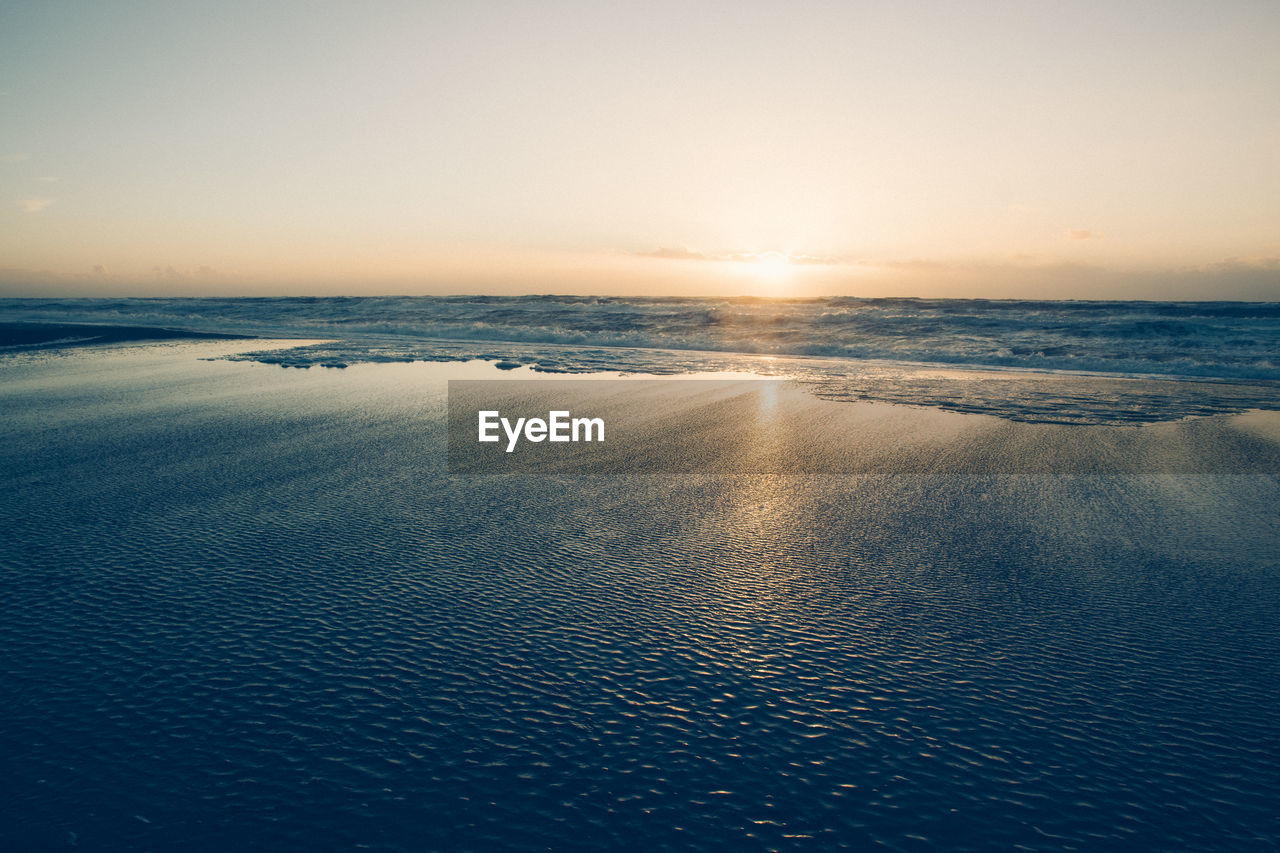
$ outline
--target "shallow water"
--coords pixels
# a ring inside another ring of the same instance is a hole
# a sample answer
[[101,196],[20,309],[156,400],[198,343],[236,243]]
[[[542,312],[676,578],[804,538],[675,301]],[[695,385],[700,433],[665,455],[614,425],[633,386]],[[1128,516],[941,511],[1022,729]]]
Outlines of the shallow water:
[[1274,847],[1280,624],[1278,476],[797,476],[461,477],[446,473],[444,377],[460,367],[368,364],[341,371],[283,371],[263,364],[195,361],[215,344],[11,362],[0,379],[0,467],[9,483],[0,514],[0,679],[0,836],[6,849],[601,849],[1129,849],[1262,850]]
[[829,399],[871,400],[990,414],[1018,421],[1101,424],[1139,423],[1280,407],[1280,303],[811,298],[804,299],[521,296],[397,297],[312,298],[0,299],[0,314],[14,321],[111,323],[287,337],[325,338],[319,345],[238,356],[298,367],[378,362],[491,360],[511,369],[564,373],[611,371],[660,374],[744,371],[799,379]]

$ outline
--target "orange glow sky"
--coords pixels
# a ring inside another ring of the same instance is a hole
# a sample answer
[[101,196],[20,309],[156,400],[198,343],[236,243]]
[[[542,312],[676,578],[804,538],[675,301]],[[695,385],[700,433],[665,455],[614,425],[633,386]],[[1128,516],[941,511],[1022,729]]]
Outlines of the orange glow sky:
[[0,291],[2,295],[380,293],[822,294],[1082,298],[1280,298],[1280,3],[1244,2],[673,3],[390,3],[106,2],[87,4],[9,2],[0,7]]

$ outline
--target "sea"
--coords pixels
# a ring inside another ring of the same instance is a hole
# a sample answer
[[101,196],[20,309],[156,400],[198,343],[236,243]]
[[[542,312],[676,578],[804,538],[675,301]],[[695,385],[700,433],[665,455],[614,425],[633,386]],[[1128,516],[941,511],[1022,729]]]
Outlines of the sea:
[[[2,300],[4,323],[87,324],[51,348],[13,342],[0,362],[0,850],[504,850],[1269,851],[1280,845],[1280,555],[1280,475],[1269,473],[938,474],[881,470],[859,474],[679,473],[466,476],[450,472],[445,451],[448,378],[554,373],[673,376],[731,372],[793,379],[816,396],[903,414],[895,430],[925,421],[1025,434],[1157,436],[1162,450],[1211,452],[1217,435],[1277,443],[1265,410],[1280,408],[1280,304],[488,297]],[[222,341],[102,343],[100,326],[142,326],[305,340],[295,349]]]

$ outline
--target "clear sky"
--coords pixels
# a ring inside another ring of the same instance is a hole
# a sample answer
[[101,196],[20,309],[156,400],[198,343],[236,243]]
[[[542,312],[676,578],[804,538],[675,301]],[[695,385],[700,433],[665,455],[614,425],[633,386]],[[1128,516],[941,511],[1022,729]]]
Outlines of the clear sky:
[[1035,2],[665,2],[118,2],[0,1],[0,294],[427,293],[463,292],[852,294],[869,295],[1280,299],[1280,2]]

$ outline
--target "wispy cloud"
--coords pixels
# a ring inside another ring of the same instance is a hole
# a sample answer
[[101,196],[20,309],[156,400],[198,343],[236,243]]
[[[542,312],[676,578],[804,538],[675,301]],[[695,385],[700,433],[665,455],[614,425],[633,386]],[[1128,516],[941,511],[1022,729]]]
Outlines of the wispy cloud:
[[829,256],[791,255],[791,263],[826,265],[837,265],[845,263],[847,260],[837,257]]
[[30,157],[30,153],[18,153],[7,153],[0,156],[0,162],[9,163],[15,163],[28,160]]
[[44,198],[28,198],[18,200],[17,204],[21,207],[24,212],[32,214],[41,212],[54,203],[54,199]]
[[262,281],[256,281],[239,274],[206,266],[186,268],[169,265],[154,267],[149,274],[144,270],[121,270],[99,263],[72,271],[0,266],[0,296],[65,296],[142,295],[202,295],[225,294],[250,295],[259,294]]
[[1233,258],[1201,267],[1206,273],[1218,274],[1259,273],[1276,275],[1276,284],[1280,285],[1280,257]]
[[654,250],[634,253],[640,257],[674,260],[710,261],[747,263],[768,262],[780,262],[801,265],[833,265],[843,263],[841,259],[827,256],[785,253],[777,251],[749,252],[708,253],[683,248],[662,247]]
[[703,253],[690,250],[686,248],[659,248],[654,250],[645,252],[637,252],[637,256],[662,259],[679,260],[712,260],[713,258]]
[[1227,258],[1221,262],[1189,266],[1124,269],[1068,261],[1020,256],[1008,261],[913,258],[903,259],[867,259],[848,262],[866,273],[860,284],[879,285],[884,292],[905,293],[920,296],[956,296],[980,292],[986,297],[1007,298],[1100,299],[1204,299],[1208,293],[1216,298],[1270,301],[1280,301],[1280,257]]
[[[171,265],[167,265],[163,267],[157,265],[152,268],[152,276],[154,280],[169,282],[220,282],[228,277],[215,268],[207,265],[199,266],[193,270],[179,269]],[[99,267],[94,267],[95,273]]]
[[1072,229],[1067,231],[1065,235],[1067,239],[1078,241],[1098,239],[1102,236],[1089,230],[1083,229]]
[[930,273],[947,272],[955,269],[957,265],[935,260],[916,258],[909,259],[893,259],[882,261],[860,261],[860,266],[879,267],[895,271],[914,273]]

